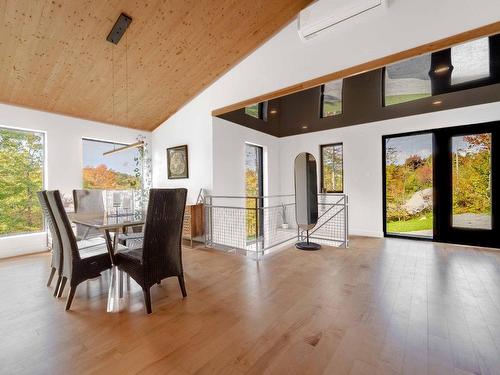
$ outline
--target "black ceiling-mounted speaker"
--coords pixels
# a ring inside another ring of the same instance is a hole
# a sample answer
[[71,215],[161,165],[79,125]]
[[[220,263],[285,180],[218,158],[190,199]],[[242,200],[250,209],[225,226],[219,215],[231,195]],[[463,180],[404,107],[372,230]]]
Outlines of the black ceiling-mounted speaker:
[[106,40],[112,43],[117,44],[121,39],[128,27],[132,21],[132,18],[127,15],[123,13],[121,13],[107,37]]

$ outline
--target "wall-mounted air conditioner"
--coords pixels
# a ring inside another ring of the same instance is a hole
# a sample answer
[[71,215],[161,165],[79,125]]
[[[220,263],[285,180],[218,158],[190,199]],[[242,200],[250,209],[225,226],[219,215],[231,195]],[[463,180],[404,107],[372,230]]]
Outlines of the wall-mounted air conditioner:
[[298,33],[302,39],[308,39],[322,31],[332,26],[355,16],[369,10],[382,5],[385,0],[319,0],[300,12],[298,22]]

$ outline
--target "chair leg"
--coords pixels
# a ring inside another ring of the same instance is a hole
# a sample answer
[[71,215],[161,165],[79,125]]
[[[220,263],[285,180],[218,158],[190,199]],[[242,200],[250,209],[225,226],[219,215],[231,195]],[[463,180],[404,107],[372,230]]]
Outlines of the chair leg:
[[67,283],[67,278],[65,277],[63,277],[62,280],[57,297],[58,298],[60,298],[62,295],[65,287],[66,281]]
[[56,268],[52,267],[51,270],[51,272],[47,283],[47,287],[50,287],[50,285],[52,281],[56,271]]
[[76,291],[77,286],[71,286],[70,290],[66,304],[65,311],[66,309],[66,311],[70,309],[72,302],[73,299]]
[[123,298],[123,271],[121,270],[118,271],[118,275],[119,281],[118,279],[119,289],[119,298]]
[[151,302],[150,289],[143,288],[143,291],[145,303],[147,314],[151,314],[152,312]]
[[62,277],[63,276],[59,275],[57,281],[55,289],[53,295],[55,297],[57,296],[59,288],[61,283]]
[[179,278],[178,279],[181,290],[183,297],[183,298],[187,297],[187,294],[185,286],[184,277],[185,276],[181,275],[177,277]]

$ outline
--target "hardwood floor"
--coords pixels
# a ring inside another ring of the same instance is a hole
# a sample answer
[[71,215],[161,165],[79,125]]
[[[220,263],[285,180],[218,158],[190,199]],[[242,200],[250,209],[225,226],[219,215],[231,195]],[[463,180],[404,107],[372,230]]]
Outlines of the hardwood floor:
[[109,275],[81,284],[69,313],[64,311],[65,296],[59,300],[52,297],[52,289],[45,286],[49,271],[49,255],[35,255],[0,261],[0,374],[77,374],[82,373],[125,374],[402,374],[500,374],[500,252],[426,242],[389,239],[354,238],[349,249],[324,248],[317,252],[303,252],[288,248],[258,263],[246,259],[199,248],[183,250],[188,297],[183,301],[175,277],[164,281],[161,286],[152,288],[153,314],[148,317],[144,312],[141,290],[133,284],[123,313],[106,314],[106,298]]

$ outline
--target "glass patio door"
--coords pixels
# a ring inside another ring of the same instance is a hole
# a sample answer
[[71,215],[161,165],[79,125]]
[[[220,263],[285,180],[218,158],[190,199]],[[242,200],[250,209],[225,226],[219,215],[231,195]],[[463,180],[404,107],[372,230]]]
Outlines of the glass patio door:
[[495,230],[498,226],[499,211],[498,206],[498,167],[500,162],[498,148],[494,145],[497,140],[497,129],[491,124],[484,124],[458,128],[444,129],[437,133],[438,142],[442,150],[438,162],[444,172],[439,178],[439,195],[441,199],[439,219],[440,223],[439,239],[448,242],[495,247],[500,245],[500,235],[496,234]]
[[433,177],[433,133],[415,133],[411,134],[390,136],[384,137],[383,143],[384,151],[384,201],[385,213],[384,230],[386,235],[432,239],[434,226],[433,209],[434,204]]

